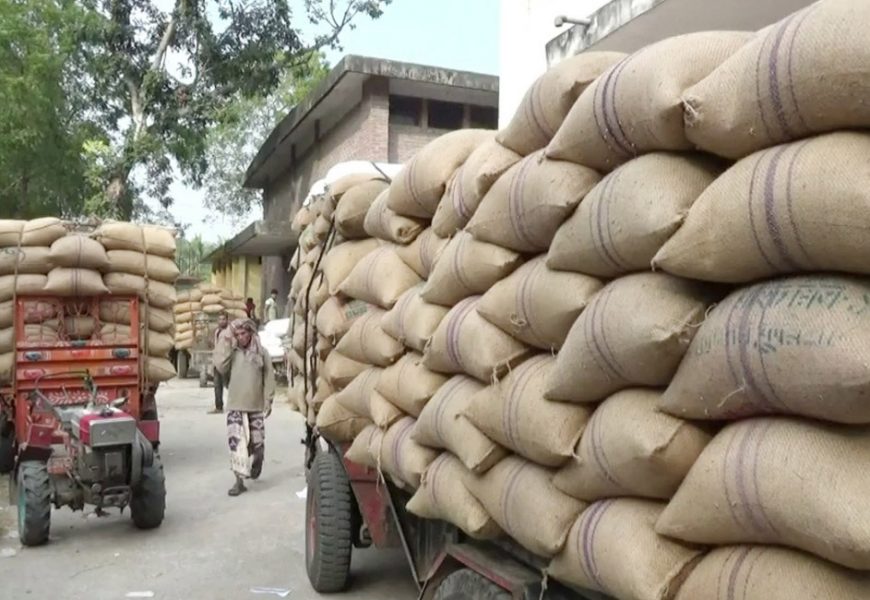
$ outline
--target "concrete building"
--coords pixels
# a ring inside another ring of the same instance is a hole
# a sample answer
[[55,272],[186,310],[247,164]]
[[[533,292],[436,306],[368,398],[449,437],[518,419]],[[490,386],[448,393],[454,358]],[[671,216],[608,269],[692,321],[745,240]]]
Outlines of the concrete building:
[[419,148],[447,131],[469,127],[495,129],[498,123],[499,79],[495,76],[351,55],[341,60],[316,89],[278,124],[262,145],[247,171],[245,186],[263,190],[264,218],[237,235],[212,256],[215,282],[255,298],[258,303],[275,287],[283,303],[289,290],[288,268],[295,241],[289,233],[289,221],[299,208],[312,184],[322,177],[336,163],[351,160],[400,163],[408,160]]

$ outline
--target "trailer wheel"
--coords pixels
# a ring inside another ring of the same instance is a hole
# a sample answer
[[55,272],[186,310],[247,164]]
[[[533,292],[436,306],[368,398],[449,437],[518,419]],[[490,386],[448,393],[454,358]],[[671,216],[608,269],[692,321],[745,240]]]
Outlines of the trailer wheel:
[[162,465],[158,456],[154,455],[151,466],[143,466],[139,484],[134,488],[130,505],[131,515],[134,525],[140,529],[153,529],[161,525],[165,512],[165,479]]
[[49,538],[51,514],[51,490],[50,477],[45,463],[40,461],[24,461],[19,465],[17,477],[17,499],[19,539],[24,546],[38,546],[46,543]]
[[309,475],[306,511],[306,569],[312,587],[319,593],[336,593],[345,589],[349,576],[352,547],[352,505],[350,484],[339,457],[333,451],[321,451],[315,456]]
[[476,572],[466,568],[457,571],[446,577],[438,587],[433,600],[509,600],[513,597],[509,592],[497,586]]

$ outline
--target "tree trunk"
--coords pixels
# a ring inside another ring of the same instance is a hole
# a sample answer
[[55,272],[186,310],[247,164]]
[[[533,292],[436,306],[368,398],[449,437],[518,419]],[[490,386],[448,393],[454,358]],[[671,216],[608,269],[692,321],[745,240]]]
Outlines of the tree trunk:
[[109,180],[105,192],[108,205],[114,214],[111,216],[124,220],[129,220],[132,215],[132,204],[129,197],[128,190],[128,183],[129,171],[123,170],[114,173]]

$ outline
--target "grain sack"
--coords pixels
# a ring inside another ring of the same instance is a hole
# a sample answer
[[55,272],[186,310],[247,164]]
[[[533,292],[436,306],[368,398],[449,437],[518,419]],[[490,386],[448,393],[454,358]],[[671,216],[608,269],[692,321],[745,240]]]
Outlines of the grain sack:
[[106,253],[110,264],[109,272],[116,272],[128,273],[136,275],[145,276],[151,279],[167,283],[174,283],[180,273],[179,269],[173,259],[129,250],[110,250]]
[[382,445],[383,433],[381,429],[374,425],[367,425],[355,438],[345,454],[345,458],[351,462],[372,469],[378,469],[379,453],[379,449]]
[[508,275],[522,263],[522,258],[515,251],[477,240],[469,233],[464,231],[456,234],[449,242],[439,256],[421,293],[424,300],[431,303],[452,306],[467,297],[484,292],[494,284]]
[[[291,294],[297,297],[303,296],[314,274],[313,266],[303,262],[293,276],[291,283]],[[207,306],[215,303],[207,301],[213,299],[211,295],[207,295],[203,300],[203,305]]]
[[661,393],[656,390],[637,388],[617,392],[596,408],[584,431],[572,460],[555,475],[553,484],[565,493],[582,500],[591,501],[613,497],[632,496],[666,500],[671,498],[695,461],[711,439],[709,434],[695,425],[659,412],[657,406]]
[[177,296],[177,301],[180,303],[201,303],[203,296],[203,292],[198,288],[191,288],[187,290],[178,291]]
[[[199,288],[203,295],[217,294],[218,296],[223,291],[222,288],[212,283],[201,283]],[[200,300],[202,301],[202,297]]]
[[390,184],[389,208],[399,214],[411,217],[431,218],[443,194],[447,182],[456,169],[460,167],[474,150],[483,143],[493,139],[495,132],[476,129],[462,129],[444,134],[429,143],[417,152],[411,160],[405,164]]
[[[192,340],[193,334],[192,330],[186,333],[179,334],[174,338],[168,334],[151,331],[147,332],[147,338],[144,330],[140,334],[140,343],[143,349],[148,355],[156,357],[163,357],[167,356],[174,346],[174,342],[178,337],[188,335]],[[127,344],[131,342],[131,331],[129,325],[111,324],[104,324],[100,330],[100,338],[104,343],[113,344]]]
[[694,146],[685,137],[681,96],[685,90],[702,79],[749,40],[753,34],[741,32],[714,31],[693,33],[669,38],[643,48],[610,68],[581,94],[547,148],[547,157],[576,162],[604,173],[640,154],[657,150],[688,150]]
[[659,536],[654,529],[656,521],[664,508],[664,504],[645,500],[625,498],[598,502],[588,507],[572,527],[564,549],[549,565],[547,573],[556,579],[591,590],[599,591],[621,600],[667,600],[673,597],[702,555],[702,550]]
[[[797,271],[843,271],[867,274],[870,270],[864,258],[870,250],[866,232],[870,224],[870,164],[864,159],[870,151],[870,134],[842,132],[784,145],[757,153],[740,161],[720,177],[703,193],[689,213],[685,224],[654,258],[654,265],[671,273],[703,280],[727,282],[744,282]],[[843,175],[832,176],[832,171]]]
[[185,323],[176,323],[176,333],[181,334],[187,332],[192,331],[193,326],[191,322]]
[[301,206],[291,221],[291,229],[297,233],[301,233],[313,221],[316,216],[310,208],[309,206]]
[[379,247],[380,243],[374,239],[365,239],[367,240],[352,241],[334,246],[328,251],[321,262],[321,268],[328,283],[329,293],[333,295],[338,294],[339,287],[359,262],[370,253]]
[[424,279],[428,279],[432,268],[449,240],[438,236],[434,233],[432,228],[427,228],[409,244],[404,246],[399,246],[395,248],[397,255],[418,275]]
[[[30,324],[41,324],[57,316],[57,306],[51,302],[28,300],[24,305],[24,322]],[[0,302],[0,328],[5,328],[12,327],[13,323],[14,309],[14,304],[12,299],[4,302]]]
[[168,381],[176,376],[175,366],[167,359],[148,356],[145,359],[145,377],[151,383]]
[[303,354],[308,347],[313,345],[315,341],[315,337],[316,333],[313,326],[310,325],[306,328],[303,323],[299,325],[293,333],[291,340],[291,346],[298,354]]
[[415,427],[413,439],[418,443],[431,448],[448,450],[460,459],[466,468],[475,473],[484,473],[507,454],[505,450],[486,437],[463,414],[468,407],[472,397],[484,387],[474,380],[462,375],[456,375],[440,388],[422,410]]
[[423,355],[413,352],[409,352],[392,365],[383,370],[375,388],[386,400],[406,413],[417,418],[427,403],[438,390],[448,380],[447,376],[431,371],[423,365]]
[[108,250],[131,250],[141,253],[147,253],[165,257],[170,259],[174,257],[176,249],[175,237],[172,231],[162,227],[151,225],[140,226],[132,223],[106,221],[91,236],[98,241]]
[[49,272],[43,292],[48,295],[72,297],[77,296],[90,296],[106,294],[109,290],[103,281],[103,276],[96,270],[59,267],[53,269]]
[[694,419],[730,419],[770,413],[794,414],[843,423],[870,424],[870,407],[866,401],[870,389],[870,350],[866,342],[870,325],[870,313],[866,309],[870,300],[870,282],[864,279],[822,275],[809,275],[766,282],[735,292],[710,312],[662,399],[661,409],[677,416]]
[[320,375],[333,386],[336,390],[340,390],[350,383],[356,376],[365,370],[370,367],[370,365],[353,360],[343,355],[338,351],[332,351],[325,360],[320,371]]
[[313,230],[316,236],[320,240],[325,240],[332,226],[331,222],[321,214],[317,217],[312,225]]
[[384,369],[373,367],[365,370],[358,375],[345,387],[335,394],[335,401],[345,409],[357,415],[367,417],[371,420],[370,397]]
[[631,160],[608,175],[587,195],[576,211],[558,230],[549,249],[547,263],[551,269],[575,271],[610,278],[634,271],[648,270],[655,254],[681,226],[693,203],[712,182],[721,170],[714,161],[699,155],[656,152]]
[[5,382],[11,382],[15,369],[15,353],[9,352],[11,353],[0,354],[0,381]]
[[14,303],[12,300],[8,300],[0,303],[0,328],[5,328],[12,327],[14,318]]
[[[176,293],[173,285],[155,280],[147,280],[143,277],[126,273],[108,273],[102,279],[110,294],[123,295],[132,295],[137,294],[149,304],[162,309],[171,309],[176,302]],[[202,309],[207,312],[207,306]]]
[[11,275],[0,276],[0,302],[11,300],[17,294],[38,294],[42,293],[47,282],[47,275],[37,274],[24,274],[19,276]]
[[27,221],[15,220],[0,220],[0,247],[37,246],[47,247],[52,245],[56,240],[66,235],[67,231],[62,221],[54,217],[44,217]]
[[[140,303],[139,309],[140,315],[140,323],[147,324],[148,328],[157,332],[164,333],[172,331],[174,324],[173,314],[167,310],[163,310]],[[127,300],[105,300],[100,302],[99,314],[101,322],[130,325],[131,321],[130,306]]]
[[341,339],[354,323],[356,319],[365,314],[371,306],[363,301],[351,299],[341,296],[330,296],[317,311],[316,320],[317,332],[334,340]]
[[559,353],[547,395],[548,399],[575,402],[596,402],[621,389],[633,386],[664,386],[669,382],[704,317],[710,294],[702,285],[662,274],[640,273],[618,279],[605,286],[592,300],[573,325]]
[[[202,312],[208,315],[218,315],[225,312],[229,312],[220,304],[210,304],[202,307]],[[231,315],[231,319],[234,316],[238,315]]]
[[525,361],[511,371],[500,381],[484,388],[469,399],[464,414],[478,429],[495,442],[540,465],[557,467],[569,460],[591,414],[591,409],[584,406],[548,401],[544,397],[547,382],[556,359],[549,355],[539,355]]
[[44,274],[48,273],[52,265],[50,261],[50,248],[42,246],[35,246],[33,247],[12,247],[0,248],[0,275],[27,274]]
[[381,323],[383,330],[401,343],[419,352],[423,352],[426,344],[438,326],[450,310],[445,307],[428,303],[420,295],[422,284],[409,289],[401,296],[392,309],[384,314]]
[[314,388],[309,387],[309,395],[311,396],[309,400],[309,405],[314,409],[315,413],[319,412],[324,403],[335,394],[336,390],[332,387],[328,381],[320,377],[316,377]]
[[400,259],[392,246],[383,246],[371,252],[361,259],[352,270],[350,274],[339,286],[338,291],[348,296],[375,304],[385,309],[391,308],[402,294],[408,289],[420,283],[420,277]]
[[498,133],[497,140],[507,147],[523,155],[527,155],[547,145],[559,128],[580,94],[607,69],[625,57],[625,54],[616,52],[585,52],[563,60],[549,69],[533,83],[524,96],[516,112],[506,127]]
[[404,245],[414,240],[425,227],[425,221],[401,216],[388,207],[389,193],[388,189],[383,191],[371,205],[365,217],[364,226],[364,234],[376,238]]
[[410,417],[404,417],[389,428],[384,435],[379,445],[379,468],[391,476],[402,488],[406,484],[415,490],[420,487],[420,481],[423,473],[439,453],[431,449],[423,447],[413,440],[412,434],[414,430],[415,420]]
[[433,461],[423,475],[420,488],[407,503],[407,510],[421,518],[442,520],[451,523],[473,538],[484,540],[496,539],[502,535],[501,528],[492,519],[473,495],[468,491],[467,484],[472,475],[457,458],[446,451]]
[[324,401],[316,417],[316,425],[319,432],[328,439],[334,442],[348,442],[354,439],[370,422],[366,419],[346,410],[336,400],[334,395]]
[[707,77],[684,93],[686,131],[688,139],[703,149],[731,158],[738,158],[760,149],[817,133],[840,129],[870,126],[870,109],[863,100],[870,91],[870,51],[866,44],[866,30],[862,25],[870,20],[870,7],[864,2],[853,0],[823,0],[786,18],[751,41]]
[[545,257],[541,256],[526,263],[506,278],[493,285],[481,298],[478,311],[486,320],[525,343],[544,350],[558,350],[562,345],[572,325],[591,299],[604,285],[598,280],[579,273],[550,270],[545,263]]
[[[29,324],[24,326],[24,331],[21,336],[23,341],[29,344],[56,343],[59,339],[56,326],[51,326],[51,324]],[[0,329],[0,355],[13,352],[15,349],[15,334],[13,326],[4,329]]]
[[204,295],[201,301],[201,306],[205,307],[211,305],[222,305],[222,297],[218,294],[214,294],[210,293]]
[[432,230],[441,237],[451,237],[458,231],[463,229],[479,206],[481,200],[498,178],[513,165],[522,160],[520,155],[493,140],[485,142],[478,147],[455,173],[448,183],[445,194],[439,202],[432,220]]
[[49,253],[48,261],[55,267],[62,267],[92,269],[103,272],[109,270],[109,262],[105,248],[98,242],[83,235],[71,234],[60,238],[52,244]]
[[96,332],[96,321],[94,317],[86,315],[84,316],[66,316],[63,320],[63,332],[68,339],[75,340],[88,339]]
[[326,186],[326,198],[340,201],[347,192],[356,187],[372,181],[386,181],[387,176],[374,165],[367,163],[364,168],[368,169],[373,166],[374,170],[352,172],[342,176]]
[[344,193],[338,203],[334,215],[334,222],[339,233],[348,239],[362,238],[368,236],[364,227],[366,215],[376,198],[388,189],[389,183],[383,180],[370,180],[353,186]]
[[477,239],[525,253],[546,251],[559,227],[601,178],[594,170],[569,162],[546,159],[541,151],[527,157],[512,167],[495,183],[484,197],[465,229]]
[[658,522],[657,532],[690,542],[717,545],[751,543],[782,545],[801,549],[851,568],[870,570],[870,527],[866,499],[870,489],[870,432],[867,428],[845,427],[787,418],[756,418],[730,425],[717,435],[700,456]]
[[385,311],[374,308],[370,308],[366,313],[357,319],[337,344],[336,349],[347,357],[357,361],[383,367],[387,366],[395,362],[404,352],[404,348],[401,343],[387,334],[380,325]]
[[187,313],[194,313],[199,312],[203,309],[201,303],[197,302],[187,302],[185,303],[179,303],[174,306],[173,311],[176,315]]

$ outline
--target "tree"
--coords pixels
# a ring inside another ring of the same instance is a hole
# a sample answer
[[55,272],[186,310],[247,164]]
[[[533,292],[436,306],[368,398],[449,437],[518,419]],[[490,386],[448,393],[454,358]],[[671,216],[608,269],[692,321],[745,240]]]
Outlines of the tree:
[[197,276],[203,279],[208,279],[210,272],[210,264],[202,262],[218,245],[205,242],[198,234],[195,238],[189,239],[182,237],[178,240],[176,252],[176,262],[182,274],[185,275]]

